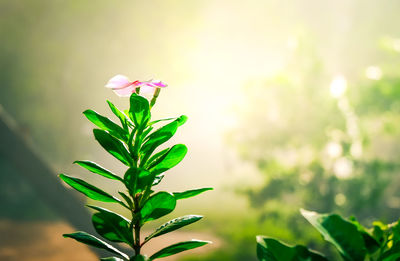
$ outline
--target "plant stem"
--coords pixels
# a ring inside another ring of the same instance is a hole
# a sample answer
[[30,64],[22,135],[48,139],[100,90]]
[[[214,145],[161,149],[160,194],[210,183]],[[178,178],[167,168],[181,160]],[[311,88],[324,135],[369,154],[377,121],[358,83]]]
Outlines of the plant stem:
[[[140,240],[140,228],[141,230],[140,218],[136,218],[136,221],[134,225],[134,245],[133,247],[135,251],[135,256],[139,256],[140,254],[141,245]],[[133,212],[134,216],[140,212],[139,199],[140,194],[136,194],[134,198],[134,208]]]

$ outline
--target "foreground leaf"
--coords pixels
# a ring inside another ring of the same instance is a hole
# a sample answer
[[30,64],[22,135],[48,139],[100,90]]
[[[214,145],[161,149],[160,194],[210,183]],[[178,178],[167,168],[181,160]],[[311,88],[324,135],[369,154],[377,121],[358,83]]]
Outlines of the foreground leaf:
[[368,253],[372,254],[376,252],[380,247],[380,245],[367,231],[354,217],[349,218],[350,222],[354,224],[361,235],[364,241],[364,243],[368,252]]
[[123,179],[118,176],[114,174],[110,171],[91,161],[75,161],[74,163],[78,164],[79,165],[93,173],[95,173],[107,178],[116,180],[123,181]]
[[355,261],[364,260],[367,252],[361,233],[357,229],[355,225],[343,219],[339,215],[333,214],[319,214],[315,212],[305,211],[307,210],[301,210],[301,214],[322,234],[325,240],[333,244],[344,258],[346,260]]
[[162,235],[176,230],[180,228],[198,221],[202,218],[202,216],[196,215],[189,215],[181,217],[180,217],[167,222],[156,229],[153,233],[146,237],[144,243],[150,240],[151,239]]
[[123,261],[123,259],[116,257],[108,257],[104,258],[100,258],[101,261]]
[[178,145],[175,145],[170,149],[163,155],[156,160],[155,161],[149,169],[150,171],[156,175],[164,172],[170,169],[178,164],[185,156],[187,152],[187,148],[185,145],[181,144],[176,144]]
[[201,189],[186,190],[188,191],[180,192],[173,192],[174,197],[178,200],[180,199],[184,199],[196,196],[206,191],[213,190],[213,188],[199,188]]
[[291,246],[282,243],[275,239],[269,238],[262,236],[257,236],[257,256],[260,261],[306,261],[328,261],[325,257],[316,252],[312,251],[301,245]]
[[157,219],[163,216],[168,214],[174,210],[176,205],[176,201],[175,197],[171,194],[167,192],[158,192],[149,198],[141,209],[140,214],[143,221],[144,222]]
[[140,150],[140,152],[143,156],[142,161],[145,162],[149,159],[151,155],[157,147],[161,145],[170,139],[176,132],[179,125],[177,120],[174,121],[158,129],[145,138],[145,142],[142,146]]
[[143,97],[137,95],[137,94],[133,93],[130,97],[130,104],[129,115],[131,119],[137,128],[140,126],[142,126],[146,125],[149,120],[151,115],[150,114],[149,102]]
[[150,261],[155,259],[169,256],[188,250],[203,246],[204,245],[211,243],[210,241],[192,240],[191,241],[187,241],[174,244],[163,249],[157,252],[150,257]]
[[62,174],[58,175],[62,180],[73,188],[80,192],[84,194],[88,197],[92,199],[104,202],[123,203],[117,198],[116,198],[100,189],[80,179],[72,177]]
[[103,116],[92,110],[87,110],[82,113],[87,117],[87,119],[90,121],[98,127],[103,130],[110,132],[110,134],[122,140],[127,141],[129,136],[129,133],[118,125],[106,117]]
[[72,238],[82,243],[95,247],[107,250],[108,251],[123,257],[125,260],[129,260],[129,256],[117,249],[111,245],[99,239],[94,236],[87,233],[85,232],[79,231],[74,233],[68,234],[64,234],[63,236],[65,237]]
[[124,113],[117,108],[113,103],[108,100],[107,101],[107,102],[111,110],[119,119],[121,123],[125,130],[126,130],[130,129],[127,127],[132,124]]
[[101,261],[123,261],[123,259],[116,257],[108,257],[104,258],[100,258]]
[[131,195],[133,196],[137,193],[144,191],[148,186],[151,186],[154,180],[155,176],[154,174],[144,169],[132,167],[133,168],[128,169],[124,176],[125,183]]
[[97,129],[94,129],[93,131],[95,138],[106,151],[108,152],[123,163],[128,166],[132,165],[133,160],[132,159],[127,149],[123,144],[123,143],[109,134],[105,131]]
[[104,208],[93,206],[88,206],[100,212],[93,214],[92,219],[92,223],[98,234],[107,239],[113,242],[124,242],[130,245],[133,245],[133,237],[132,232],[130,228],[130,221],[124,217],[118,214]]

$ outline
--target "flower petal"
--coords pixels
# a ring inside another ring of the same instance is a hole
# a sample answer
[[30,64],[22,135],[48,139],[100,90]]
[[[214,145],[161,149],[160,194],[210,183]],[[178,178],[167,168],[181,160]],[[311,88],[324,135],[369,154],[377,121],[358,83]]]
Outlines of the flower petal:
[[113,89],[113,90],[117,95],[121,97],[125,97],[129,96],[133,93],[134,93],[137,87],[132,85],[129,86],[121,89]]
[[129,81],[128,77],[127,77],[123,75],[116,75],[108,81],[108,82],[105,86],[105,87],[115,89],[119,89],[127,87],[133,83]]

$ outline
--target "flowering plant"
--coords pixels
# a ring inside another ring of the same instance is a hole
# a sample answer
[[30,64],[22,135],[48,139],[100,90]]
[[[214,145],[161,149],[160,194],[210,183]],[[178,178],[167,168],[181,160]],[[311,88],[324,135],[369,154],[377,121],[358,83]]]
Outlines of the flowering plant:
[[[107,101],[111,110],[119,120],[120,125],[92,110],[85,110],[84,115],[99,128],[93,130],[94,137],[104,149],[127,167],[124,175],[118,175],[91,161],[74,161],[79,165],[93,173],[121,183],[125,186],[125,191],[118,191],[120,198],[112,195],[83,180],[63,174],[59,174],[62,180],[76,190],[94,200],[118,204],[129,210],[131,215],[127,217],[102,207],[96,206],[88,206],[95,211],[92,217],[92,223],[98,234],[108,241],[126,244],[132,249],[132,253],[126,253],[93,235],[81,231],[63,235],[91,246],[106,250],[116,256],[101,258],[101,260],[134,260],[139,261],[152,260],[176,254],[183,251],[199,247],[211,242],[206,241],[194,240],[177,243],[164,248],[148,257],[141,253],[142,246],[154,238],[163,235],[200,220],[203,216],[195,215],[189,215],[176,218],[162,225],[142,240],[141,235],[141,228],[147,223],[158,219],[172,212],[175,208],[178,200],[192,197],[213,188],[202,188],[179,192],[155,191],[155,187],[161,182],[166,172],[175,166],[183,159],[187,152],[187,146],[179,144],[161,150],[158,148],[171,138],[180,126],[185,123],[187,119],[185,115],[175,118],[171,118],[151,121],[151,108],[155,103],[161,88],[166,87],[166,84],[160,81],[138,81],[130,82],[126,76],[116,75],[105,86],[112,89],[120,96],[130,96],[130,108],[126,111],[121,111],[111,102]],[[142,91],[153,91],[151,102],[138,94]],[[170,122],[157,129],[153,127],[163,122]]]

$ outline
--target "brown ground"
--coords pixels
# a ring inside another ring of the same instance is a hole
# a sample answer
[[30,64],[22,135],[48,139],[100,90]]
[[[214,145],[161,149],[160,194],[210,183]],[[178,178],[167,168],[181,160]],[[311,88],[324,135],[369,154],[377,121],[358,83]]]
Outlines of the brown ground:
[[[64,239],[61,235],[64,233],[69,233],[75,230],[67,224],[62,222],[15,222],[7,220],[0,220],[0,260],[3,261],[98,261],[96,255],[92,253],[88,247],[71,239]],[[143,252],[151,254],[163,247],[176,242],[187,240],[194,238],[211,240],[215,243],[210,246],[205,246],[196,250],[188,251],[187,254],[196,254],[208,251],[220,245],[219,240],[212,236],[201,233],[173,232],[168,236],[164,236],[154,239],[149,245],[144,247]],[[173,261],[178,260],[177,257],[162,258],[163,261]]]

